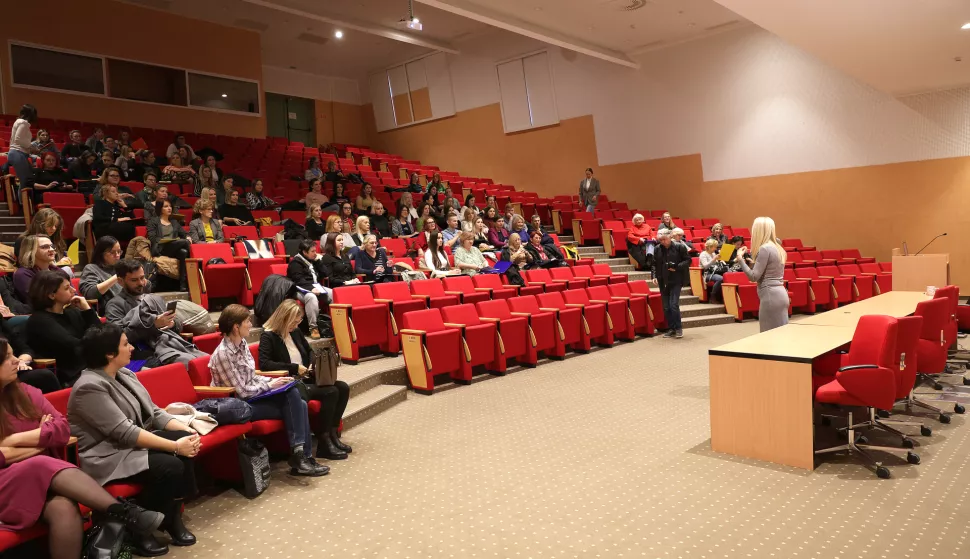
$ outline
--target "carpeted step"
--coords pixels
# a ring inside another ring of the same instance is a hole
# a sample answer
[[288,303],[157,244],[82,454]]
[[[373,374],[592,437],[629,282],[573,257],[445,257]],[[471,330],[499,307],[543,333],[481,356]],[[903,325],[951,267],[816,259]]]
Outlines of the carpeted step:
[[605,253],[600,257],[595,257],[595,263],[599,264],[618,265],[629,265],[629,258],[624,258],[610,257]]
[[577,247],[577,251],[581,254],[594,253],[601,253],[605,254],[604,248],[601,244],[597,246],[583,246]]
[[727,314],[710,314],[712,315],[692,316],[690,317],[682,316],[682,326],[684,329],[725,324],[730,324],[735,322],[735,318],[731,315]]
[[359,395],[351,397],[343,416],[344,430],[349,429],[356,426],[407,399],[407,386],[381,384]]
[[403,386],[407,384],[407,375],[403,355],[398,357],[363,360],[357,365],[342,364],[338,370],[338,378],[349,385],[351,399],[381,385],[396,385]]
[[561,243],[575,243],[576,241],[574,236],[570,235],[558,235],[558,237]]
[[628,273],[635,272],[635,267],[631,265],[610,265],[610,267],[614,273]]
[[725,308],[721,305],[717,305],[701,303],[697,304],[683,304],[682,302],[680,309],[683,318],[690,317],[698,317],[724,314]]

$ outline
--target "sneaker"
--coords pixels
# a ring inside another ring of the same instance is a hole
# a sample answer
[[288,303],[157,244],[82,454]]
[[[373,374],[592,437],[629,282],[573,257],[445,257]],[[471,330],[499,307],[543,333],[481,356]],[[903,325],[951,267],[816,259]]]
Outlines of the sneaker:
[[675,337],[675,332],[672,328],[663,334],[663,338],[671,338]]
[[674,337],[680,339],[678,338],[683,338],[683,333],[682,329],[678,329],[675,334]]

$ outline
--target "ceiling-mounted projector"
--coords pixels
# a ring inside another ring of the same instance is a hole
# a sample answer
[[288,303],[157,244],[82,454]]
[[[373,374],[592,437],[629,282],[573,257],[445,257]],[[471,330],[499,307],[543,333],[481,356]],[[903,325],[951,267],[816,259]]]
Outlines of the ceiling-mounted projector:
[[423,26],[418,18],[403,18],[397,23],[402,27],[416,31],[422,31]]

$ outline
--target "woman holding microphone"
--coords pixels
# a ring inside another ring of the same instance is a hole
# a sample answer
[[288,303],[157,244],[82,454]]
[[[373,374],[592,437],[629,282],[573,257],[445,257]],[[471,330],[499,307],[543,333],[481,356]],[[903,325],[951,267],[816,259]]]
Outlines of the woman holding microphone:
[[752,251],[754,255],[754,264],[753,268],[746,263],[744,257],[747,251],[745,246],[738,249],[739,262],[742,270],[752,282],[757,282],[760,301],[759,312],[760,331],[764,332],[788,323],[788,310],[790,302],[787,289],[784,285],[783,277],[786,258],[786,252],[776,241],[775,223],[770,217],[757,217],[752,226]]

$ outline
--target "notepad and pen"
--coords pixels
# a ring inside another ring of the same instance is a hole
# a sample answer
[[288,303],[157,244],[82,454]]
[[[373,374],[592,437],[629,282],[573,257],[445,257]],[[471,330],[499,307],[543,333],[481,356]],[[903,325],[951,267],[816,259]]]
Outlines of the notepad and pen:
[[283,393],[293,387],[296,381],[293,381],[283,386],[271,389],[271,390],[264,392],[247,399],[246,401],[250,403],[257,401]]

